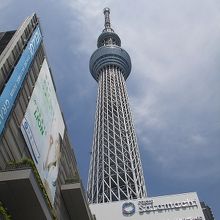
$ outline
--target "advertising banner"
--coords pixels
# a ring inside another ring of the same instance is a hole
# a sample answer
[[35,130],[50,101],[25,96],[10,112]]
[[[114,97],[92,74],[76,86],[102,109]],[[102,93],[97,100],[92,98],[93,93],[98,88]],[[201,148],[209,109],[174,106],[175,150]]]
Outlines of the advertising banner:
[[21,126],[21,130],[27,144],[28,148],[37,168],[50,200],[53,205],[56,188],[56,182],[58,173],[58,169],[60,156],[60,138],[63,138],[65,126],[63,120],[62,116],[57,99],[55,91],[50,73],[46,59],[45,59],[42,66],[37,80],[30,100],[24,117]]
[[10,78],[9,79],[0,97],[0,134],[1,134],[5,126],[5,124],[9,115],[16,98],[23,82],[26,75],[30,66],[34,56],[41,42],[42,38],[42,37],[39,26],[37,26],[31,37],[16,66],[15,66]]

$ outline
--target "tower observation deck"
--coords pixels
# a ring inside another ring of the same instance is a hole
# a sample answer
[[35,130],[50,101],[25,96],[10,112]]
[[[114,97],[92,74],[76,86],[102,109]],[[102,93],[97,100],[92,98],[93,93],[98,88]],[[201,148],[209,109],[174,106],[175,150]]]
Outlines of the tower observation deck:
[[110,18],[110,8],[104,8],[105,22],[105,28],[98,38],[97,45],[98,49],[93,53],[90,59],[90,71],[95,80],[98,82],[98,92],[94,133],[92,150],[88,181],[88,198],[90,203],[101,203],[146,197],[146,191],[143,173],[137,141],[129,105],[125,81],[129,76],[131,69],[131,62],[129,54],[125,50],[121,48],[121,40],[111,27]]

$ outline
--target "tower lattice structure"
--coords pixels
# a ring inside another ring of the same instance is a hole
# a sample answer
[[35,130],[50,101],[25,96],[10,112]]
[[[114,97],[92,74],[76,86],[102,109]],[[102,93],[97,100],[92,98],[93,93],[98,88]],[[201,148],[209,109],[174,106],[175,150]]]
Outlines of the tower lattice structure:
[[130,108],[129,105],[125,81],[129,76],[131,69],[131,62],[129,54],[125,50],[121,48],[121,40],[111,27],[110,18],[110,8],[104,8],[105,22],[105,27],[98,39],[97,44],[98,49],[93,53],[90,59],[90,71],[95,80],[98,82],[98,93],[94,133],[92,150],[88,181],[88,198],[90,203],[102,203],[122,200],[142,198],[146,196],[146,191],[143,173],[139,151]]

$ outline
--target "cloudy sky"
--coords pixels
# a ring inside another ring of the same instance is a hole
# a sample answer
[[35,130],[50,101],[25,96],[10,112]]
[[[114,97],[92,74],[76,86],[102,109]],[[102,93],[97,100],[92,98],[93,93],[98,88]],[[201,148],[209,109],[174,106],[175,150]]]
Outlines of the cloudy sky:
[[90,75],[88,67],[90,55],[96,48],[96,40],[103,28],[103,16],[102,11],[105,6],[111,7],[111,19],[113,28],[121,38],[123,48],[127,50],[132,60],[132,72],[127,82],[127,87],[138,139],[149,196],[161,195],[194,191],[198,192],[199,198],[212,207],[216,219],[220,218],[220,122],[220,60],[220,0],[141,0],[137,1],[129,0],[50,0],[42,1],[20,0],[0,0],[0,31],[16,29],[26,17],[35,11],[40,19],[44,37],[45,46],[55,81],[60,104],[63,110],[83,181],[86,186],[92,140],[97,90],[97,84]]

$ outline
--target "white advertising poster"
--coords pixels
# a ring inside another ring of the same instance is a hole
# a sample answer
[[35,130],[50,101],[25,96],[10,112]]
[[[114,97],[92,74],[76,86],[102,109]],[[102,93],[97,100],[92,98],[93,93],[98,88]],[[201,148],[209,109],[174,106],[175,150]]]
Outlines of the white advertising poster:
[[65,126],[63,120],[62,116],[57,99],[51,76],[46,59],[45,59],[42,66],[29,103],[24,117],[21,126],[21,130],[26,142],[33,160],[35,164],[47,192],[49,198],[52,204],[54,203],[54,200],[56,188],[56,182],[58,173],[58,169],[60,156],[60,137],[63,138]]

